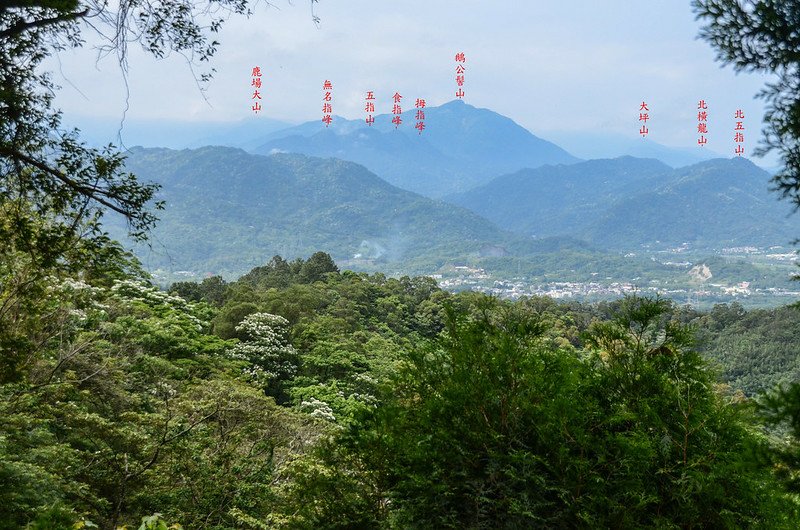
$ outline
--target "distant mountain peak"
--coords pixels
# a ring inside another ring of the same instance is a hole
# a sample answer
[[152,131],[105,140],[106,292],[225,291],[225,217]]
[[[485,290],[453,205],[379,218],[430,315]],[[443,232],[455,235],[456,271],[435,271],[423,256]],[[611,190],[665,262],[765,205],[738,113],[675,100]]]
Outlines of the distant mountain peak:
[[[455,99],[442,104],[437,108],[457,108],[461,107],[468,108],[477,108],[467,103],[461,99]],[[437,107],[432,107],[435,108]]]
[[567,164],[579,161],[558,146],[536,136],[509,118],[488,109],[478,108],[458,99],[439,105],[425,108],[424,131],[415,130],[415,110],[411,109],[402,115],[403,122],[400,127],[393,126],[391,114],[374,115],[375,123],[371,128],[361,120],[335,120],[327,130],[316,122],[309,122],[269,135],[254,153],[296,152],[314,156],[334,157],[353,161],[363,165],[395,186],[432,197],[440,197],[449,193],[462,191],[487,182],[498,175],[529,167],[537,167],[547,164]]

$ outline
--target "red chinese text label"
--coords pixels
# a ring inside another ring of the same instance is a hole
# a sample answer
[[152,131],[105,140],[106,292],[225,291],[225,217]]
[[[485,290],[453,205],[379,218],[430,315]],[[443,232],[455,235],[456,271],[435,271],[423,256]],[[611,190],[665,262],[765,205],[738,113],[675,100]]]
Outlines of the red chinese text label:
[[402,115],[401,100],[404,97],[397,92],[392,96],[393,101],[393,105],[392,112],[393,116],[392,119],[392,123],[395,124],[395,128],[399,127],[402,122],[401,113]]
[[330,80],[325,80],[323,84],[323,103],[322,110],[323,114],[322,121],[327,128],[331,124],[332,120],[332,94],[333,88],[332,84]]
[[649,133],[649,129],[646,123],[651,119],[649,114],[650,110],[648,104],[644,101],[640,104],[639,115],[639,121],[642,125],[640,126],[639,133],[644,139]]
[[698,122],[697,131],[700,135],[697,142],[700,147],[704,147],[708,142],[706,135],[708,134],[708,105],[705,100],[699,100],[697,107],[698,112],[697,117]]
[[459,52],[455,54],[456,69],[455,70],[456,75],[455,77],[457,88],[455,95],[458,99],[463,99],[465,94],[463,88],[465,77],[464,75],[466,70],[465,65],[466,60],[464,52]]
[[426,105],[425,99],[417,98],[415,103],[416,113],[416,118],[417,122],[415,127],[418,131],[420,135],[425,128],[424,119],[425,121],[425,114],[424,109]]
[[251,101],[255,101],[253,105],[251,105],[251,110],[256,114],[262,110],[260,102],[262,98],[261,96],[262,80],[262,72],[259,66],[252,67],[251,76],[251,87],[253,87],[253,92],[251,96]]
[[734,141],[736,145],[734,153],[738,156],[742,156],[745,151],[743,144],[745,139],[744,136],[744,120],[745,116],[742,109],[737,109],[734,115],[735,122],[734,133]]

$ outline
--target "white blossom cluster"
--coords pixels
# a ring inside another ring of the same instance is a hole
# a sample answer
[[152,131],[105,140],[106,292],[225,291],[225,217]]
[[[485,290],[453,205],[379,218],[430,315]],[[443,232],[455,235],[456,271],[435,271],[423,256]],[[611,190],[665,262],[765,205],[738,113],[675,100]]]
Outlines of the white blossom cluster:
[[64,278],[58,285],[59,290],[66,293],[84,293],[94,297],[100,296],[102,288],[92,286],[81,280],[72,278]]
[[360,381],[366,383],[370,385],[376,385],[378,382],[375,378],[371,376],[366,373],[358,373],[353,377],[358,381]]
[[244,318],[240,324],[235,327],[237,331],[246,333],[252,340],[269,340],[270,342],[284,346],[289,345],[288,336],[288,320],[281,316],[268,313],[254,313]]
[[65,278],[60,280],[53,276],[49,276],[45,280],[48,284],[47,289],[50,294],[64,296],[74,300],[87,301],[102,297],[103,289],[96,287],[90,285],[81,280],[70,278]]
[[86,311],[81,309],[77,309],[73,308],[68,311],[68,315],[80,323],[85,322],[88,318]]
[[117,280],[111,288],[112,292],[118,295],[123,299],[140,301],[152,305],[162,305],[166,304],[179,309],[188,309],[190,304],[181,297],[167,293],[140,281],[125,279],[127,280]]
[[275,377],[275,373],[268,372],[259,366],[255,365],[251,365],[244,368],[243,372],[248,378],[251,381],[257,386],[261,387],[265,386]]
[[244,370],[248,375],[259,383],[265,383],[270,380],[287,378],[296,374],[297,352],[288,340],[288,321],[283,317],[267,313],[256,313],[248,316],[236,327],[237,331],[245,333],[249,339],[238,343],[228,352],[231,358],[248,361],[252,366]]
[[328,421],[335,422],[335,417],[332,408],[325,402],[312,397],[308,400],[301,401],[300,408],[309,411],[310,416],[320,418]]
[[48,283],[46,288],[48,299],[62,303],[68,307],[66,314],[75,326],[80,326],[84,324],[93,316],[105,316],[108,306],[99,302],[105,291],[101,288],[93,286],[81,280],[72,278],[59,279],[54,276],[49,276],[44,280]]
[[348,397],[365,404],[372,405],[377,405],[377,399],[373,395],[367,394],[353,393]]
[[140,302],[154,308],[159,307],[168,307],[178,311],[188,319],[200,331],[208,324],[195,316],[193,312],[195,305],[178,296],[170,294],[159,289],[148,285],[143,282],[134,280],[116,280],[111,290],[115,297],[124,302]]
[[149,391],[149,393],[162,399],[166,400],[174,397],[177,395],[177,391],[170,385],[165,382],[156,382],[153,387]]

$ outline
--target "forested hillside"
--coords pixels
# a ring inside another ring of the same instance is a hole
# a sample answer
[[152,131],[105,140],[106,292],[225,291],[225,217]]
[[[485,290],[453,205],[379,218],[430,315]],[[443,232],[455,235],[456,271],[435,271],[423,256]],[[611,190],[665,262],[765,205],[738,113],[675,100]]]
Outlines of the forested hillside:
[[[448,294],[427,278],[396,278],[339,270],[328,255],[318,252],[306,260],[285,261],[279,256],[230,284],[219,278],[174,284],[168,293],[153,287],[133,268],[127,272],[110,262],[104,276],[59,275],[36,280],[35,288],[50,295],[17,308],[17,321],[6,321],[2,343],[28,344],[20,358],[3,360],[0,462],[4,484],[0,513],[4,528],[61,528],[83,520],[107,528],[136,524],[144,515],[190,528],[358,528],[683,525],[792,527],[798,509],[767,465],[752,462],[753,450],[771,459],[746,397],[783,379],[770,374],[796,361],[786,327],[800,324],[796,309],[748,313],[737,307],[721,307],[708,314],[686,312],[665,301],[632,298],[601,305],[559,304],[545,297],[503,301],[475,293]],[[748,344],[759,343],[765,371],[754,381],[739,378],[742,355],[740,328],[747,320]],[[721,363],[724,388],[700,353]],[[779,358],[767,356],[773,345],[784,350]]]
[[797,220],[789,216],[792,208],[777,201],[778,195],[770,191],[769,174],[749,161],[740,159],[714,159],[675,170],[656,160],[621,157],[616,159],[587,161],[571,165],[546,166],[501,176],[484,185],[460,194],[448,196],[448,201],[475,211],[503,228],[527,235],[546,236],[570,235],[605,248],[634,249],[657,242],[663,245],[689,244],[696,248],[717,248],[751,245],[758,246],[784,245],[792,241],[799,228]]
[[[162,185],[159,196],[167,206],[154,233],[152,249],[139,247],[140,253],[151,269],[190,270],[238,275],[278,254],[293,256],[306,256],[319,248],[327,248],[338,260],[358,258],[386,263],[426,259],[430,261],[466,254],[478,255],[484,246],[506,245],[517,238],[468,210],[430,199],[392,186],[358,164],[335,159],[323,159],[294,154],[267,156],[252,155],[237,149],[218,147],[206,147],[197,150],[135,149],[127,160],[126,167],[147,179]],[[125,235],[122,227],[114,234]]]

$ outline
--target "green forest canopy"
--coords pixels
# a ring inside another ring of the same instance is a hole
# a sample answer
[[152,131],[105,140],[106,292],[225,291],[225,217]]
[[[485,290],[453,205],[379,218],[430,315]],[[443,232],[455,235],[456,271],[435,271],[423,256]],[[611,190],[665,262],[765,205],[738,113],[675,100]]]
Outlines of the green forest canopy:
[[[39,286],[46,293],[46,320],[18,320],[1,338],[33,345],[21,359],[2,357],[0,473],[8,487],[1,492],[0,517],[6,528],[62,528],[86,520],[105,528],[139,524],[145,516],[191,528],[357,528],[575,526],[795,526],[797,506],[785,488],[794,475],[761,427],[752,394],[785,380],[795,367],[791,330],[800,320],[795,309],[746,312],[734,304],[703,314],[679,308],[667,301],[632,298],[596,305],[560,304],[544,297],[505,301],[470,292],[454,294],[440,290],[433,280],[340,271],[327,254],[317,253],[305,260],[274,259],[230,284],[217,277],[174,285],[168,294],[130,273],[104,283],[52,277]],[[762,369],[743,378],[740,366],[756,362]],[[719,361],[720,379],[706,359]]]

